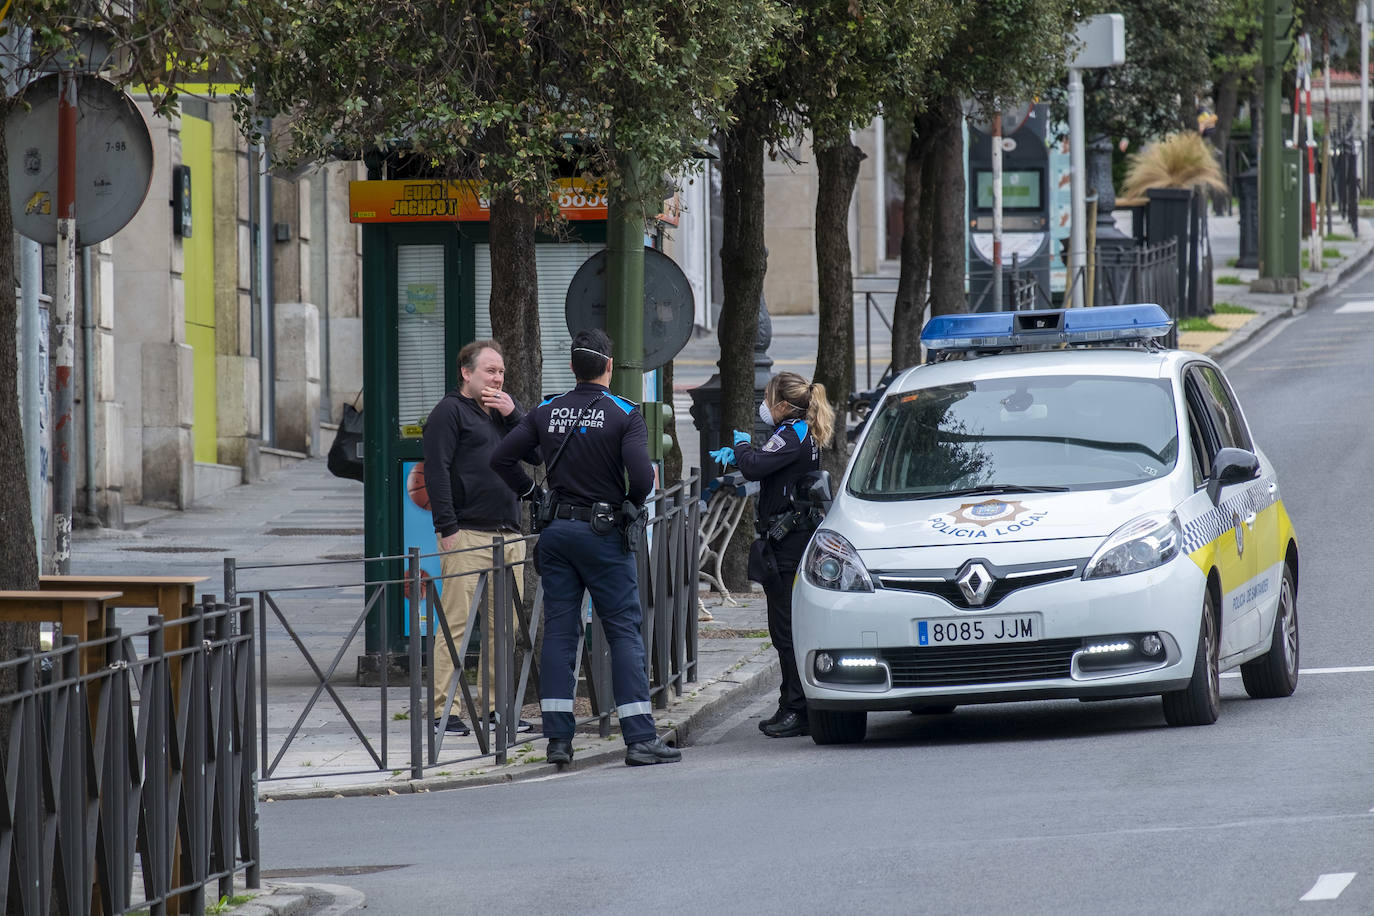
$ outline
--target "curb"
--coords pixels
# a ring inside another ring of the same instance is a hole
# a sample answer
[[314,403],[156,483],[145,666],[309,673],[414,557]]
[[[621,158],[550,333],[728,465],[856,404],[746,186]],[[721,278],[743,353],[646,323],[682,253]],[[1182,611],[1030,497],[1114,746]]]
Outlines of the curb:
[[1277,320],[1295,316],[1307,311],[1311,299],[1318,294],[1324,293],[1350,275],[1365,267],[1374,255],[1374,240],[1360,242],[1360,247],[1324,273],[1309,287],[1294,293],[1290,304],[1285,307],[1270,307],[1257,311],[1256,318],[1241,327],[1207,351],[1209,357],[1219,360],[1243,345]]
[[[619,737],[603,739],[595,736],[576,736],[575,740],[596,742],[592,747],[577,747],[573,763],[561,770],[552,764],[510,762],[494,770],[461,775],[436,776],[378,784],[356,784],[334,787],[284,788],[276,792],[268,785],[259,785],[260,800],[267,802],[307,799],[411,794],[503,784],[550,776],[562,772],[579,771],[623,760],[624,746]],[[682,746],[690,741],[691,736],[738,696],[757,692],[765,683],[778,677],[780,668],[776,653],[766,639],[759,638],[757,647],[726,673],[706,685],[689,685],[691,691],[678,703],[655,713],[659,721],[660,734],[668,743]]]
[[347,913],[365,905],[365,896],[355,889],[340,885],[327,884],[280,883],[264,881],[261,891],[251,900],[225,911],[226,916],[288,916],[315,911],[324,905],[330,905],[330,912]]

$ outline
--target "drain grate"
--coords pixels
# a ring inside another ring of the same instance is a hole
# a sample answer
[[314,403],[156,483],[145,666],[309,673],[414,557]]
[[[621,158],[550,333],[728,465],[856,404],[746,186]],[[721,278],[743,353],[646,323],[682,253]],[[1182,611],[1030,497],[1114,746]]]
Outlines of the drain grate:
[[345,561],[362,560],[364,556],[360,553],[332,553],[330,554],[323,554],[320,558],[326,560],[334,560]]
[[364,533],[364,528],[295,528],[288,527],[269,529],[265,534],[277,536],[336,536],[359,535]]
[[170,553],[174,554],[185,553],[196,553],[227,552],[227,548],[182,546],[178,545],[153,545],[149,546],[139,546],[121,547],[120,550],[127,551],[157,553]]
[[330,876],[359,876],[409,867],[408,864],[394,864],[392,865],[361,865],[300,868],[266,869],[261,871],[261,877],[271,879]]

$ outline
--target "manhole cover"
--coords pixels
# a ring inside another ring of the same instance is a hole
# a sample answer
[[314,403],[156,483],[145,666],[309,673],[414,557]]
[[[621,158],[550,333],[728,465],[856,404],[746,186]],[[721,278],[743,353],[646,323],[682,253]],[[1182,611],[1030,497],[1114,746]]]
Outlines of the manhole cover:
[[194,553],[227,552],[227,548],[182,546],[176,545],[155,545],[153,546],[139,546],[123,547],[118,549],[126,551],[157,553]]
[[321,559],[328,560],[362,560],[364,556],[360,553],[335,553],[331,554],[325,554],[321,555]]
[[361,865],[287,869],[266,869],[261,871],[261,877],[273,879],[303,877],[314,877],[335,875],[340,876],[352,876],[365,875],[408,867],[405,863],[391,865]]
[[360,535],[364,533],[364,528],[277,528],[266,531],[267,535],[284,536],[337,536]]

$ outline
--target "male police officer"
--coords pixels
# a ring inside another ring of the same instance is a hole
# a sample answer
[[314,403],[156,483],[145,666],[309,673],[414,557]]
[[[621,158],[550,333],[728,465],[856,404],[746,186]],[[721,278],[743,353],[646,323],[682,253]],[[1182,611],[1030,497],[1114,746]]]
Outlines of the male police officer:
[[616,525],[624,501],[639,509],[653,486],[653,469],[648,456],[646,423],[634,404],[607,391],[612,374],[612,341],[603,331],[581,330],[574,338],[570,362],[578,383],[573,390],[544,402],[526,415],[495,449],[490,465],[517,494],[532,487],[516,463],[521,460],[546,463],[548,488],[556,506],[535,547],[545,590],[545,628],[540,677],[544,734],[549,738],[547,761],[561,765],[571,763],[574,727],[575,659],[581,626],[581,602],[584,589],[589,592],[606,634],[612,657],[613,689],[629,766],[676,762],[682,753],[657,737],[649,699],[635,561]]

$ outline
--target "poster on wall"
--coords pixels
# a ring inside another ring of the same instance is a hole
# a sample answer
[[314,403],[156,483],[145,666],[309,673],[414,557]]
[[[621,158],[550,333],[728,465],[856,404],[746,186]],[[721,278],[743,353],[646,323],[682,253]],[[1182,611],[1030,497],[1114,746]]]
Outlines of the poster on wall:
[[[402,509],[403,542],[407,553],[411,547],[419,547],[422,554],[435,554],[437,546],[427,490],[425,486],[424,463],[420,461],[402,463],[405,492]],[[441,560],[436,554],[421,559],[421,579],[426,585],[433,579],[436,593],[442,593]],[[428,635],[429,617],[428,587],[420,598],[419,617],[421,635]],[[403,635],[409,636],[411,589],[408,581],[405,590],[405,615],[402,629]]]

